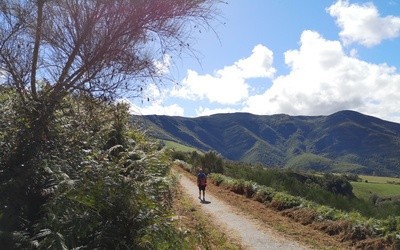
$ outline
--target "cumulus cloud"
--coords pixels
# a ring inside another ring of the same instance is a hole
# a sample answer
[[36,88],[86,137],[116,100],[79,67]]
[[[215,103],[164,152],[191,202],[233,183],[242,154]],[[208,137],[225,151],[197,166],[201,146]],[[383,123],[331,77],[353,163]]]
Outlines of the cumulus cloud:
[[360,4],[350,4],[348,0],[339,0],[327,9],[327,11],[331,16],[336,18],[336,21],[341,30],[339,34],[344,44],[347,45],[354,43],[359,43],[367,47],[371,47],[378,44],[383,40],[398,37],[400,34],[400,17],[391,16],[381,17],[377,9],[372,3]]
[[184,109],[178,105],[174,104],[166,106],[159,102],[153,102],[149,105],[145,106],[141,105],[139,105],[126,98],[122,99],[117,100],[117,102],[125,103],[129,105],[129,112],[134,115],[151,115],[155,114],[160,115],[179,116],[183,116],[184,114]]
[[199,116],[208,116],[213,114],[222,113],[234,113],[240,111],[240,110],[233,108],[225,107],[227,108],[215,108],[213,109],[205,107],[200,106],[200,107],[196,109],[196,115]]
[[351,56],[346,55],[340,42],[327,40],[314,31],[304,31],[301,37],[300,49],[285,52],[285,62],[291,69],[290,74],[279,76],[273,81],[273,85],[262,94],[249,97],[243,110],[259,114],[267,114],[284,113],[296,115],[315,115],[328,114],[345,109],[352,109],[369,114],[392,119],[400,104],[400,75],[396,73],[396,69],[385,64],[380,65],[368,63]]
[[170,68],[171,64],[171,57],[169,54],[165,54],[162,59],[163,60],[155,61],[153,63],[157,71],[158,75],[164,75],[168,73],[169,73]]
[[167,106],[161,104],[155,103],[149,106],[143,107],[133,104],[131,106],[130,113],[138,115],[150,115],[155,114],[159,115],[178,116],[184,116],[184,109],[180,106],[176,104],[169,105]]
[[272,67],[273,59],[273,53],[266,47],[262,45],[256,45],[249,57],[239,60],[233,64],[217,71],[213,74],[200,75],[196,72],[192,70],[188,70],[187,76],[182,80],[182,85],[171,92],[172,96],[193,100],[207,100],[214,103],[234,105],[244,100],[249,97],[249,85],[246,81],[247,79],[256,78],[272,78],[276,70]]

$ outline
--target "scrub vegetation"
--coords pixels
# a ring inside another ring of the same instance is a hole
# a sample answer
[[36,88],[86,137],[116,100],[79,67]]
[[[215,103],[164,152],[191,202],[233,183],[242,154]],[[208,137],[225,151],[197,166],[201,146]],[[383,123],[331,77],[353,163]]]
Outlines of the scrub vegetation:
[[184,53],[194,54],[190,46],[194,31],[211,28],[209,22],[217,17],[216,8],[217,0],[136,1],[124,0],[53,0],[5,0],[0,2],[0,244],[3,249],[169,249],[190,248],[171,220],[173,193],[169,158],[160,145],[145,136],[143,132],[131,126],[131,119],[127,106],[116,101],[120,98],[128,96],[147,99],[142,90],[150,84],[160,85],[165,79],[162,67],[173,55],[178,57]]
[[[227,161],[222,161],[222,171],[216,172],[209,170],[209,177],[215,185],[220,186],[235,193],[257,201],[268,207],[281,212],[296,221],[320,230],[331,236],[340,235],[341,241],[348,241],[358,247],[374,247],[371,249],[379,249],[383,247],[399,247],[400,229],[400,201],[393,196],[389,198],[376,195],[368,199],[357,197],[353,190],[352,184],[375,185],[371,183],[359,182],[360,178],[355,174],[343,175],[326,174],[318,175],[290,170],[274,169]],[[201,156],[196,153],[188,154],[185,159],[176,160],[176,164],[190,172],[195,173],[198,167],[204,167],[208,165],[202,165],[201,160],[209,155],[218,155],[214,152],[209,152]]]

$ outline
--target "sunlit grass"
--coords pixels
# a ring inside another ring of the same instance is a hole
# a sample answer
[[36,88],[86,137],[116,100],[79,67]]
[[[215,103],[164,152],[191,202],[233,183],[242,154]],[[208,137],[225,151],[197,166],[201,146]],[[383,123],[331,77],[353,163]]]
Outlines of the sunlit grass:
[[371,182],[365,183],[367,182],[351,182],[351,183],[353,187],[353,192],[357,197],[361,199],[368,200],[373,194],[377,195],[381,197],[385,197],[400,196],[400,185],[396,184]]
[[367,180],[368,182],[379,183],[390,183],[388,182],[399,183],[400,185],[400,178],[390,177],[372,176],[363,175],[359,175],[359,176],[363,181]]

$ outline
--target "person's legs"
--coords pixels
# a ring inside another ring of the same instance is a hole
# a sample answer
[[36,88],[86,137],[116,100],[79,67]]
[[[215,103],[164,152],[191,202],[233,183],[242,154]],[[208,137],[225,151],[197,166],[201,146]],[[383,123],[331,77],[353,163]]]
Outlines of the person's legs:
[[203,200],[205,200],[205,187],[203,190]]

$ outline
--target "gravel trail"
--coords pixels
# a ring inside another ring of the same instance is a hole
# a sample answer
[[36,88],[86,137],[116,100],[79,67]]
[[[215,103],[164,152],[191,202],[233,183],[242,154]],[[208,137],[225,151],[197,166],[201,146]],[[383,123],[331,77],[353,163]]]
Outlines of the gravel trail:
[[224,228],[226,233],[231,236],[238,239],[246,249],[264,250],[271,249],[309,249],[309,248],[291,240],[286,239],[265,226],[262,226],[260,222],[252,218],[238,209],[229,205],[215,197],[208,191],[206,191],[206,202],[201,202],[198,198],[198,190],[195,183],[184,175],[179,174],[179,179],[184,192],[195,202],[198,203],[198,208],[206,212],[216,224]]

